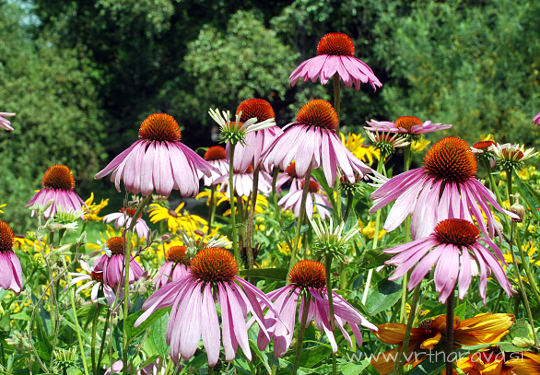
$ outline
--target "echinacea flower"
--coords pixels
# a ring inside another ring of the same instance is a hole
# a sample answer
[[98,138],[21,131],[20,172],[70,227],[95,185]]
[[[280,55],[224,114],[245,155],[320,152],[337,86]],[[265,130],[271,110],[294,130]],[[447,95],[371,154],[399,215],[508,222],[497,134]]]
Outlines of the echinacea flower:
[[32,207],[32,217],[39,207],[44,209],[43,214],[46,220],[55,216],[57,212],[80,212],[80,216],[83,216],[82,207],[86,205],[83,200],[74,191],[75,185],[75,181],[71,170],[65,165],[53,165],[46,171],[42,180],[42,189],[37,192],[32,199],[28,202],[27,207]]
[[[277,136],[284,132],[274,123],[274,125],[257,131],[249,132],[246,136],[245,141],[245,145],[241,143],[236,146],[234,156],[234,169],[240,171],[245,171],[251,166],[258,167],[261,162],[261,156],[264,152]],[[256,118],[258,122],[267,121],[274,121],[275,115],[274,111],[270,103],[263,99],[252,98],[242,101],[237,109],[236,113],[241,115],[239,122],[243,123],[252,118]],[[227,145],[227,150],[229,149],[229,145]]]
[[[329,217],[331,215],[327,207],[331,207],[331,203],[325,195],[321,194],[319,184],[312,178],[309,183],[309,192],[306,197],[305,208],[307,217],[311,219],[315,210],[321,218]],[[301,188],[296,190],[291,190],[278,201],[278,206],[285,210],[291,210],[298,219],[301,207],[301,200],[303,193],[303,189],[305,181],[301,181]]]
[[116,297],[112,288],[103,282],[103,270],[96,267],[97,266],[92,267],[86,262],[81,260],[80,264],[85,273],[69,273],[72,279],[69,285],[72,286],[83,281],[88,281],[75,290],[77,295],[82,291],[91,287],[91,301],[96,305],[99,301],[98,299],[100,288],[102,292],[110,307],[114,304]]
[[438,302],[445,303],[449,295],[454,293],[455,286],[459,282],[459,298],[463,299],[469,288],[473,276],[480,275],[479,292],[485,304],[488,274],[493,273],[501,286],[509,297],[514,291],[499,261],[505,264],[503,254],[497,245],[488,238],[479,238],[480,233],[476,226],[467,220],[454,218],[444,220],[437,224],[434,231],[430,236],[423,238],[385,250],[384,252],[397,255],[384,263],[397,266],[389,280],[394,280],[401,277],[413,268],[408,286],[409,291],[413,289],[418,285],[435,264],[434,280],[436,291],[440,293]]
[[[249,166],[249,168],[245,170],[238,170],[235,168],[233,172],[233,184],[236,195],[243,197],[250,197],[253,189],[253,167]],[[261,170],[259,175],[258,188],[258,192],[264,195],[268,195],[272,189],[272,177],[266,172]],[[221,184],[220,191],[224,192],[229,195],[229,175],[225,175],[216,181],[217,183]]]
[[378,131],[365,131],[368,137],[376,148],[386,157],[390,156],[394,153],[396,148],[400,148],[405,147],[410,145],[411,143],[406,137],[397,133],[384,132]]
[[166,261],[159,269],[154,282],[157,290],[158,289],[172,281],[176,281],[187,275],[189,262],[186,252],[187,248],[186,246],[180,246],[176,245],[168,248],[166,252]]
[[308,80],[315,82],[318,78],[323,86],[328,82],[328,80],[336,75],[342,80],[347,87],[352,87],[353,83],[358,91],[362,83],[369,83],[375,91],[378,87],[382,87],[382,84],[376,76],[371,68],[364,62],[354,56],[355,52],[355,47],[350,37],[343,33],[328,33],[319,42],[317,48],[317,56],[309,59],[303,62],[289,75],[290,85],[294,86],[299,79]]
[[450,124],[432,123],[430,120],[423,122],[417,117],[413,116],[400,116],[395,122],[387,121],[381,121],[371,120],[366,122],[371,126],[363,128],[370,131],[376,131],[391,132],[415,135],[445,130],[453,126]]
[[[263,310],[266,306],[273,310],[272,305],[264,293],[248,282],[237,276],[238,268],[232,253],[220,248],[206,248],[197,253],[191,261],[190,273],[177,281],[172,281],[155,292],[143,305],[144,312],[135,322],[136,328],[158,308],[172,307],[167,328],[166,340],[170,348],[170,356],[176,363],[181,358],[188,360],[195,354],[202,336],[202,340],[207,356],[209,366],[214,367],[219,360],[221,343],[225,352],[225,359],[228,363],[234,359],[239,345],[247,359],[251,360],[252,356],[248,336],[248,327],[246,323],[249,314],[258,323],[262,337],[270,338],[264,321]],[[219,305],[220,319],[216,307],[216,301]]]
[[216,181],[222,177],[228,175],[229,171],[229,162],[227,157],[225,148],[221,146],[212,146],[205,152],[204,159],[212,165],[216,169],[210,176],[203,176],[203,182],[205,186],[210,186],[218,184]]
[[1,112],[0,113],[0,128],[3,128],[8,131],[12,131],[14,130],[12,126],[11,127],[11,122],[6,118],[9,117],[15,116],[15,113]]
[[539,154],[533,150],[535,148],[530,148],[526,149],[524,145],[514,144],[506,143],[508,144],[496,144],[491,146],[490,148],[495,154],[497,158],[497,162],[503,170],[509,172],[515,170],[519,170],[523,166],[523,162]]
[[[463,321],[454,316],[454,347],[471,346],[485,344],[496,344],[507,334],[514,321],[514,316],[510,314],[496,313],[484,313]],[[440,315],[433,318],[422,321],[417,328],[412,328],[408,349],[404,349],[404,353],[407,359],[406,363],[415,366],[425,360],[427,350],[434,350],[436,346],[443,344],[446,338],[446,315]],[[379,330],[374,333],[382,342],[392,345],[402,345],[405,337],[406,325],[401,323],[385,323],[377,326]],[[391,349],[374,357],[371,361],[372,366],[382,375],[393,373],[394,361],[397,357],[397,349]]]
[[264,156],[266,166],[273,165],[279,166],[284,171],[294,159],[296,172],[298,178],[303,178],[310,168],[314,169],[322,167],[326,179],[329,185],[333,186],[339,173],[345,176],[351,183],[356,182],[358,176],[362,178],[369,173],[373,173],[372,169],[356,158],[341,142],[336,133],[338,122],[337,113],[329,102],[319,99],[310,101],[301,108],[297,115],[296,121],[287,125],[282,135],[278,136],[270,146]]
[[231,115],[229,111],[220,111],[217,109],[210,109],[208,113],[211,117],[220,127],[220,137],[223,142],[235,144],[245,144],[246,140],[246,136],[250,133],[275,126],[275,121],[273,117],[259,122],[257,118],[250,118],[245,121],[241,121],[242,115],[241,113],[236,113],[234,122],[230,120]]
[[14,236],[13,231],[9,225],[5,221],[0,221],[0,287],[13,290],[16,294],[20,294],[23,285],[22,276],[22,270],[20,262],[13,250],[13,240]]
[[[125,260],[124,251],[124,239],[121,237],[111,237],[106,244],[107,250],[110,254],[104,254],[95,261],[93,268],[103,270],[103,282],[108,285],[114,290],[118,290],[124,283],[125,274],[124,271]],[[129,265],[129,282],[130,284],[141,278],[146,273],[135,259],[131,257]]]
[[533,119],[533,123],[539,126],[540,126],[540,111]]
[[[405,219],[408,215],[412,215],[411,232],[415,239],[425,237],[431,234],[436,224],[448,218],[457,217],[472,221],[472,215],[485,235],[493,236],[495,232],[501,231],[495,224],[494,215],[489,207],[490,203],[497,211],[517,219],[516,215],[502,208],[497,201],[494,194],[475,178],[477,170],[477,162],[468,144],[462,139],[455,137],[445,137],[430,148],[424,158],[423,167],[415,169],[399,174],[388,181],[371,194],[371,199],[375,202],[369,212],[373,213],[393,201],[395,202],[388,215],[383,228],[389,232],[397,228]],[[487,221],[487,228],[484,220],[484,214]]]
[[[277,322],[270,330],[270,338],[260,333],[258,337],[259,348],[264,348],[272,337],[274,341],[274,355],[279,358],[283,356],[291,345],[294,334],[299,299],[301,301],[298,315],[301,315],[304,304],[309,303],[308,316],[306,322],[306,327],[313,321],[318,329],[326,334],[332,348],[332,352],[336,353],[338,349],[336,340],[331,328],[329,318],[330,313],[328,295],[326,288],[326,273],[323,263],[310,260],[301,260],[293,266],[289,274],[290,284],[266,294],[272,302],[283,324],[277,323],[278,315],[271,309],[265,316],[268,323]],[[362,346],[362,336],[358,325],[377,331],[377,327],[371,323],[339,295],[332,290],[335,323],[351,347],[353,344],[350,336],[344,326],[348,323],[357,340],[358,346]]]
[[276,185],[276,189],[279,193],[287,183],[290,183],[289,188],[289,192],[293,192],[302,189],[302,183],[303,179],[299,178],[296,173],[295,164],[294,160],[285,170],[284,172],[279,174],[277,178]]
[[181,143],[181,133],[179,125],[172,116],[162,113],[149,115],[142,123],[139,130],[139,139],[115,158],[102,170],[96,174],[95,179],[101,178],[111,173],[111,181],[115,182],[116,189],[120,192],[120,182],[123,181],[126,190],[134,194],[140,193],[144,196],[150,195],[154,191],[161,196],[169,196],[173,189],[178,190],[181,196],[195,196],[199,191],[199,174],[210,176],[214,168],[206,161],[188,147]]
[[[109,223],[114,222],[115,229],[123,228],[128,229],[131,227],[134,215],[135,215],[136,211],[135,209],[131,208],[122,207],[119,212],[109,214],[103,217],[103,223]],[[139,214],[134,225],[133,229],[137,234],[138,238],[148,238],[150,233],[150,229],[142,217],[142,214]]]

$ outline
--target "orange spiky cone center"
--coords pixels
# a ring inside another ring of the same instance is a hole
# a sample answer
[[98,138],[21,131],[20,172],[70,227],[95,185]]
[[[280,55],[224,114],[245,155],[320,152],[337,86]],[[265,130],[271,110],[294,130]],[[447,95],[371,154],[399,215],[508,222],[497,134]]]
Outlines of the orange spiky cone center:
[[43,187],[48,188],[66,190],[66,191],[73,190],[75,186],[75,181],[72,173],[70,169],[65,165],[53,165],[46,171],[43,177],[42,182]]
[[181,132],[178,124],[172,116],[164,113],[157,113],[150,115],[144,120],[139,129],[139,137],[151,141],[167,141],[171,142],[180,141],[181,137]]
[[187,264],[188,262],[187,256],[186,252],[187,248],[186,246],[173,246],[168,249],[166,253],[166,257],[167,261],[171,261],[173,262]]
[[113,253],[111,254],[117,255],[124,254],[124,239],[121,237],[113,237],[109,239],[108,238],[106,245],[108,249]]
[[213,146],[209,148],[208,149],[204,155],[204,159],[207,161],[222,160],[227,158],[225,148],[221,146]]
[[297,115],[297,121],[304,125],[318,127],[327,129],[336,130],[338,126],[338,116],[335,110],[328,101],[320,99],[315,99],[310,101],[301,108]]
[[424,167],[433,177],[442,179],[446,181],[451,181],[459,183],[465,182],[476,175],[477,169],[477,163],[473,153],[467,143],[462,139],[455,137],[446,137],[435,144],[427,153],[424,159]]
[[263,99],[252,98],[242,101],[237,109],[236,114],[241,112],[241,116],[240,121],[244,122],[252,118],[257,118],[257,121],[260,122],[267,120],[271,118],[275,118],[275,114],[273,109],[270,103]]
[[14,234],[12,230],[9,225],[5,222],[4,221],[0,221],[0,251],[1,253],[5,253],[11,251],[12,251]]
[[347,34],[341,33],[330,33],[323,36],[319,42],[317,48],[317,55],[327,54],[330,55],[339,55],[354,56],[355,50],[354,44],[351,39]]
[[235,277],[238,271],[238,267],[232,254],[226,250],[221,248],[206,248],[199,251],[191,261],[191,273],[194,278],[206,283],[229,282]]
[[422,124],[422,122],[418,117],[412,116],[400,116],[395,122],[395,127],[398,128],[403,128],[410,132],[413,126]]
[[479,235],[479,231],[476,226],[467,220],[453,218],[444,220],[438,223],[435,229],[435,236],[441,243],[452,244],[458,246],[469,246],[475,243]]
[[285,172],[290,176],[294,178],[296,178],[298,177],[296,173],[295,162],[291,162],[291,164],[286,168]]
[[[308,189],[309,193],[318,193],[320,189],[320,188],[317,182],[310,180],[309,183],[309,187]],[[301,186],[303,188],[305,184],[305,181],[302,181]]]
[[92,280],[99,282],[103,282],[103,272],[99,272],[91,271],[90,276]]
[[302,260],[295,264],[289,273],[289,281],[294,285],[305,288],[309,287],[319,289],[325,287],[326,283],[326,273],[324,265],[322,263],[311,260]]

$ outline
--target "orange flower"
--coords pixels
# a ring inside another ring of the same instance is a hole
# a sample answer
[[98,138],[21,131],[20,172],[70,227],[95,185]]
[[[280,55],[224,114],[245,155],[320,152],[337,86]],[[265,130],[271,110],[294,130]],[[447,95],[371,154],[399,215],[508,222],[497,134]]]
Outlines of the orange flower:
[[505,363],[511,367],[514,374],[517,375],[540,375],[540,355],[529,352],[523,352],[522,358],[515,358],[510,360]]
[[[512,369],[508,366],[505,358],[505,354],[500,352],[497,347],[486,351],[472,354],[464,358],[459,359],[456,363],[456,366],[467,375],[514,375]],[[455,370],[453,374],[458,374]]]

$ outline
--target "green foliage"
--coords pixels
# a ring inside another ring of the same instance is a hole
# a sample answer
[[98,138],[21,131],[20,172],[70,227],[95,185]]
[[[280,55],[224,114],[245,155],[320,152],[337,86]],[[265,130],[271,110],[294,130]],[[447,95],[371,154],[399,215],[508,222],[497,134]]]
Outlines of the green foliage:
[[16,232],[21,232],[29,214],[23,207],[41,185],[41,179],[46,169],[53,164],[67,164],[73,171],[77,182],[81,182],[83,186],[90,181],[105,157],[103,150],[103,114],[99,111],[100,101],[90,78],[92,67],[87,59],[73,51],[57,47],[57,41],[53,36],[43,35],[33,44],[20,26],[20,15],[13,7],[3,6],[0,12],[0,32],[3,41],[0,47],[0,100],[2,111],[18,112],[11,122],[15,129],[12,133],[2,132],[0,136],[0,174],[0,202],[7,203],[4,219],[13,224]]

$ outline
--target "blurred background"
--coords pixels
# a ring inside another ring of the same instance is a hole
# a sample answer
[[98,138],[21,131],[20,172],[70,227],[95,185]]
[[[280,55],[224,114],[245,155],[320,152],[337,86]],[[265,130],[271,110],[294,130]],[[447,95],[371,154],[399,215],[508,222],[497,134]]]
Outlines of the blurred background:
[[301,82],[291,89],[287,77],[300,62],[315,55],[318,40],[327,32],[345,32],[354,39],[357,57],[369,64],[384,86],[374,93],[369,84],[358,91],[345,88],[342,92],[342,123],[346,131],[360,132],[367,119],[392,120],[404,115],[455,125],[444,135],[459,135],[471,143],[492,132],[498,142],[517,142],[540,148],[539,129],[532,126],[532,118],[540,109],[540,1],[472,0],[460,1],[408,0],[276,0],[272,1],[192,0],[101,0],[89,1],[55,0],[13,1],[0,0],[0,112],[17,112],[11,123],[16,131],[0,133],[0,203],[7,203],[3,219],[22,229],[28,225],[29,211],[23,207],[41,185],[42,174],[52,164],[67,164],[75,174],[78,194],[85,200],[93,191],[97,199],[109,197],[120,203],[124,195],[114,191],[109,181],[96,181],[92,177],[115,156],[136,140],[139,125],[149,113],[166,112],[174,116],[183,128],[183,142],[194,148],[215,145],[215,130],[207,113],[209,106],[234,111],[242,100],[255,96],[269,100],[276,110],[278,124],[283,125],[291,121],[300,107],[311,98],[331,98],[332,86]]

